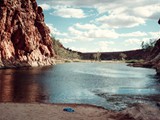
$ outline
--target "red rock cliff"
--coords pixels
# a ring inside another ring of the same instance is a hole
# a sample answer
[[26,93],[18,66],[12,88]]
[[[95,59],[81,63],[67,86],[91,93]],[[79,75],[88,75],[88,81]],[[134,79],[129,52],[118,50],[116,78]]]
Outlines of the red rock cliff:
[[31,66],[35,66],[50,65],[54,64],[54,58],[55,54],[54,53],[52,41],[49,34],[50,33],[49,28],[45,25],[44,21],[44,17],[42,8],[38,6],[35,0],[0,0],[0,67],[14,67]]
[[153,48],[152,53],[150,57],[151,58],[150,62],[153,63],[153,64],[156,69],[158,75],[160,75],[160,38],[156,43],[154,49]]

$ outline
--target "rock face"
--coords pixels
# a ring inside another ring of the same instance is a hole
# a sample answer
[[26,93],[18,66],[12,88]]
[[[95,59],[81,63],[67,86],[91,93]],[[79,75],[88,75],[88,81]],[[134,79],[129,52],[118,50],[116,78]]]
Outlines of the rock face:
[[157,74],[160,75],[160,38],[156,43],[154,48],[152,52],[152,55],[150,57],[151,61],[150,59],[151,64],[152,62],[155,69],[156,67]]
[[155,68],[157,72],[157,75],[160,75],[160,39],[158,40],[157,41],[153,49],[150,53],[148,57],[147,57],[145,62],[139,63],[129,64],[129,66],[140,67],[151,68]]
[[54,64],[54,59],[55,53],[54,53],[52,41],[49,34],[50,33],[49,28],[45,25],[44,21],[44,17],[42,8],[38,6],[35,0],[0,0],[0,53],[0,68],[11,67],[35,66],[50,65]]

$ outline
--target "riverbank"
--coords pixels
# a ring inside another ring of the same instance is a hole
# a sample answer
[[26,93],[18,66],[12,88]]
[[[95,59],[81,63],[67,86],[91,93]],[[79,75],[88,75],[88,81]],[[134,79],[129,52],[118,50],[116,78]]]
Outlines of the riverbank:
[[[90,105],[66,104],[39,104],[37,103],[33,104],[15,103],[0,103],[0,111],[1,115],[0,116],[0,120],[47,120],[160,120],[160,110],[157,108],[149,105],[143,104],[136,105],[130,108],[125,109],[127,110],[119,111],[120,112],[106,110],[100,107]],[[73,113],[63,111],[63,109],[66,107],[70,107],[75,110],[75,112],[71,112]]]
[[59,59],[55,60],[56,64],[66,63],[75,62],[89,63],[95,63],[93,62],[98,63],[124,63],[127,61],[117,60],[100,60],[102,61],[89,60],[75,59]]

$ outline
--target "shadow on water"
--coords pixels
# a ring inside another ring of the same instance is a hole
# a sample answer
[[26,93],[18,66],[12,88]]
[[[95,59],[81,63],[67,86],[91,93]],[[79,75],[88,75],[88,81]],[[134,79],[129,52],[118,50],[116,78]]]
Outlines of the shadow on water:
[[41,68],[30,68],[16,69],[12,69],[0,70],[0,102],[42,102],[40,101],[46,100],[47,95],[46,94],[43,89],[43,84],[42,84],[36,81],[39,80],[41,81],[45,75],[45,71],[48,69],[51,69],[48,67],[45,67]]

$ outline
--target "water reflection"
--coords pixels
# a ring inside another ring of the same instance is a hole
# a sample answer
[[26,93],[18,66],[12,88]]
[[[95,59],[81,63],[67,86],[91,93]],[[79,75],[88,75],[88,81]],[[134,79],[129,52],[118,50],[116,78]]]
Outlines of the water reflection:
[[38,75],[41,75],[47,69],[45,68],[36,68],[32,69],[30,68],[26,68],[24,69],[20,69],[16,70],[12,69],[0,70],[0,101],[7,102],[40,102],[45,99],[46,99],[47,95],[44,92],[42,84],[41,84],[38,82],[36,82],[37,79],[40,80],[43,78]]
[[0,102],[30,102],[65,103],[84,103],[97,105],[112,109],[121,109],[129,104],[141,102],[150,102],[154,103],[160,101],[160,97],[158,97],[160,94],[160,81],[158,76],[155,76],[156,72],[152,69],[138,68],[129,67],[125,64],[101,63],[69,63],[67,64],[60,64],[53,67],[32,68],[14,69],[10,69],[0,70]]

